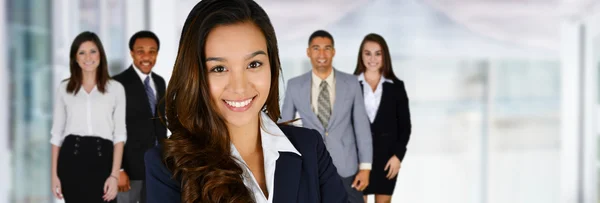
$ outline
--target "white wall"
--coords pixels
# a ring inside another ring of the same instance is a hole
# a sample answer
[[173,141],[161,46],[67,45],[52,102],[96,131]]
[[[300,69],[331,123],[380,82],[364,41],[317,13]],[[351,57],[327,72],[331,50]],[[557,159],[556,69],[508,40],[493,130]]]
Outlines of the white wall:
[[125,28],[125,32],[126,54],[124,62],[123,67],[128,67],[132,64],[132,60],[129,54],[129,47],[128,45],[130,37],[137,32],[141,30],[148,30],[146,23],[145,14],[149,11],[145,11],[145,0],[127,0],[125,3],[125,15],[126,19]]
[[598,203],[598,173],[599,169],[598,144],[598,114],[597,107],[599,102],[598,97],[598,67],[600,60],[600,13],[597,12],[592,15],[587,15],[583,21],[585,28],[585,35],[583,41],[585,53],[582,63],[584,64],[584,75],[583,82],[584,101],[582,107],[584,109],[583,114],[584,119],[583,123],[584,147],[584,152],[582,156],[583,160],[583,175],[584,173],[583,188],[584,202],[589,203]]
[[150,0],[150,21],[149,30],[153,31],[159,38],[161,42],[160,48],[155,66],[154,65],[153,71],[162,76],[168,84],[170,78],[172,73],[172,69],[176,58],[179,40],[179,35],[181,28],[177,26],[181,20],[176,18],[177,14],[176,6],[178,1]]
[[581,145],[580,140],[581,130],[579,125],[582,121],[580,113],[581,103],[580,85],[581,73],[580,67],[582,62],[579,59],[581,52],[580,47],[581,23],[576,21],[564,20],[561,26],[561,108],[561,162],[559,163],[561,184],[560,186],[561,196],[560,203],[567,203],[580,202],[581,192],[580,176],[582,175],[579,170],[581,162],[579,160]]

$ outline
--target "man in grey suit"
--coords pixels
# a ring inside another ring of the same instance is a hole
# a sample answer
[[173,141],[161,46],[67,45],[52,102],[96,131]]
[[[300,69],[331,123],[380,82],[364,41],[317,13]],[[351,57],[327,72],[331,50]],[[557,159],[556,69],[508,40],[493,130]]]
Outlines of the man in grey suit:
[[310,35],[307,53],[313,66],[310,72],[289,80],[282,109],[282,121],[288,121],[294,119],[295,114],[299,113],[303,126],[319,131],[324,138],[325,144],[343,181],[351,203],[364,202],[362,192],[368,185],[372,159],[372,140],[369,121],[365,108],[361,89],[356,76],[337,71],[332,66],[332,60],[335,53],[333,37],[327,31],[319,30]]

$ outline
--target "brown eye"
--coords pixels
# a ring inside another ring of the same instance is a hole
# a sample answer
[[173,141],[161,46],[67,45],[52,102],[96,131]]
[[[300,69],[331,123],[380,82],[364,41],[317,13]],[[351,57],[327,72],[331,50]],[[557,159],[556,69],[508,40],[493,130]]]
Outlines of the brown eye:
[[258,61],[254,61],[250,63],[247,68],[251,69],[260,67],[261,65],[262,67],[262,62]]
[[213,68],[212,67],[211,72],[214,72],[219,73],[224,72],[226,71],[225,67],[221,66],[217,66]]

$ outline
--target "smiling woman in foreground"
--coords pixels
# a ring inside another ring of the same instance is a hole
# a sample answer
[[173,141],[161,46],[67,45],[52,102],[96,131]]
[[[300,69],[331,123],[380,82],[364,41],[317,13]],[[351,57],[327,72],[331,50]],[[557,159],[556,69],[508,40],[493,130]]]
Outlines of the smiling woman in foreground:
[[192,9],[183,27],[178,54],[166,94],[167,122],[173,135],[161,145],[146,152],[147,202],[201,202],[205,203],[286,202],[326,202],[330,203],[347,202],[347,196],[320,134],[314,130],[275,124],[280,116],[278,101],[278,81],[280,66],[275,32],[265,11],[253,1],[243,0],[203,0]]

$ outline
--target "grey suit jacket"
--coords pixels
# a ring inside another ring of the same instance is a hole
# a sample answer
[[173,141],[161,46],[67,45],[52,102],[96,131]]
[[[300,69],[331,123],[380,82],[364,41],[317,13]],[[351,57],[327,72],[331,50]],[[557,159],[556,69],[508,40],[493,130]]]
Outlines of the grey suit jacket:
[[372,163],[372,140],[369,120],[365,108],[362,92],[356,76],[341,72],[334,69],[335,85],[335,100],[332,108],[332,114],[327,128],[325,129],[311,108],[311,94],[312,72],[307,73],[289,80],[285,94],[284,102],[282,108],[282,117],[281,122],[292,120],[297,112],[299,113],[303,127],[314,129],[320,132],[324,139],[325,144],[341,177],[349,177],[356,174],[360,163]]

